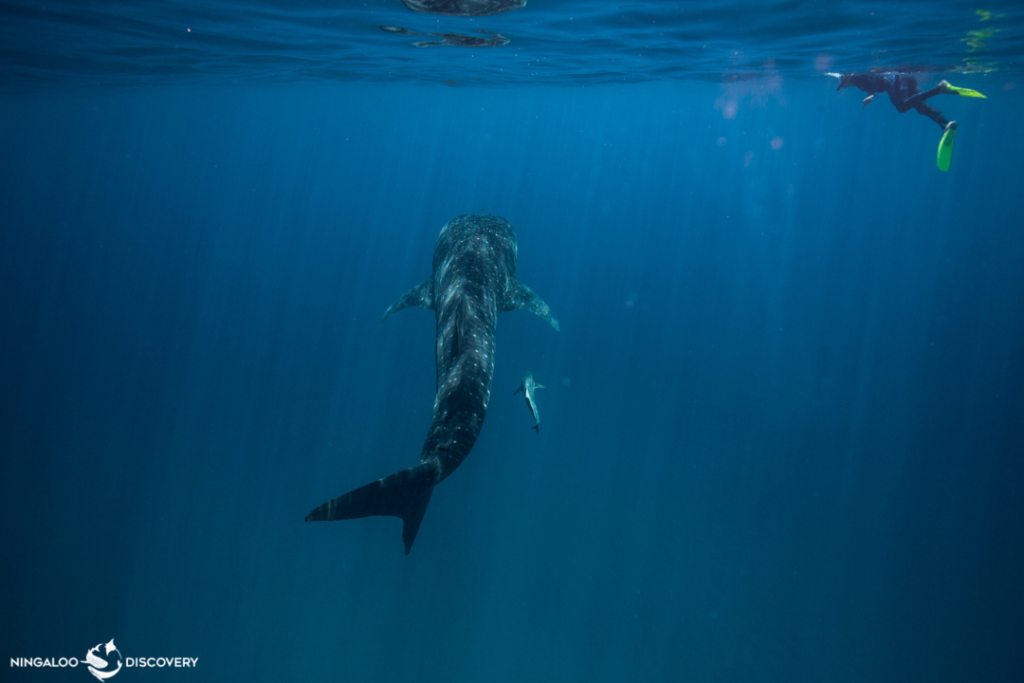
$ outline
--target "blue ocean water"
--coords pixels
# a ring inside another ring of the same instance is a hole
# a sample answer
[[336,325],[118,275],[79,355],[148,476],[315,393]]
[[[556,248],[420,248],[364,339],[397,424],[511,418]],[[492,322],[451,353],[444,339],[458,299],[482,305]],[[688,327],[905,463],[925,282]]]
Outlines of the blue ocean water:
[[[2,679],[22,681],[88,680],[86,671],[15,667],[12,658],[78,657],[113,638],[123,658],[198,657],[197,667],[124,670],[115,680],[574,681],[1018,681],[1024,678],[1024,230],[1019,211],[1024,177],[1024,17],[1016,3],[852,2],[541,2],[477,18],[417,14],[396,0],[356,3],[3,3],[0,39],[0,429],[4,492],[0,499]],[[433,314],[416,308],[379,322],[390,302],[427,276],[439,228],[459,213],[493,213],[511,220],[519,239],[518,277],[552,305],[562,331],[521,310],[501,315],[492,400],[480,438],[465,464],[437,488],[410,556],[403,556],[400,521],[391,517],[306,525],[302,517],[325,500],[416,463],[435,395]],[[912,67],[925,88],[943,79],[985,92],[987,100],[943,96],[930,101],[960,125],[951,170],[935,169],[939,127],[913,112],[901,116],[882,96],[869,107],[823,72]],[[379,29],[510,38],[506,45],[413,47],[417,37]],[[516,388],[527,370],[541,383],[539,436]]]

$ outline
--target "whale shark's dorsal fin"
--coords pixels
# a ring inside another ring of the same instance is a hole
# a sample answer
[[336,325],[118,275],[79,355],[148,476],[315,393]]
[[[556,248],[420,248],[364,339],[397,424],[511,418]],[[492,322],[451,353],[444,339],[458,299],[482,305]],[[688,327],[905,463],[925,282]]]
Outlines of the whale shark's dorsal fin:
[[394,313],[410,306],[420,306],[432,310],[434,309],[433,298],[433,279],[431,276],[418,285],[412,288],[396,300],[387,310],[381,319],[384,320]]
[[558,321],[554,316],[549,306],[544,301],[525,285],[513,278],[513,283],[507,295],[502,310],[507,311],[518,309],[528,310],[538,315],[548,322],[556,331],[561,330]]

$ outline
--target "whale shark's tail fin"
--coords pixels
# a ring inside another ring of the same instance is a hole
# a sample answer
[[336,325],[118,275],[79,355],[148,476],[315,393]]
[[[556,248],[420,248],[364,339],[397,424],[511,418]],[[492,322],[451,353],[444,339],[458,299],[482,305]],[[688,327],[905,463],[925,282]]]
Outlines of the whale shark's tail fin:
[[373,516],[394,516],[403,519],[403,539],[405,546],[405,554],[409,554],[437,481],[438,463],[432,459],[415,467],[401,471],[344,494],[321,505],[307,515],[305,521],[330,521],[352,519]]

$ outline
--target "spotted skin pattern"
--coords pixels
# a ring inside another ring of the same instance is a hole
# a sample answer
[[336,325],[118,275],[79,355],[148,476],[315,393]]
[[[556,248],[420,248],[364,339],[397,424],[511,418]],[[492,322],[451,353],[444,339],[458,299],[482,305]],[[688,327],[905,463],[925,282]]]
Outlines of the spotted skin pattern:
[[548,305],[514,277],[518,245],[510,222],[497,216],[459,215],[444,226],[438,236],[433,257],[433,275],[401,296],[385,313],[383,318],[412,305],[435,310],[437,390],[432,417],[418,465],[329,501],[311,512],[306,521],[340,520],[375,515],[396,515],[404,520],[403,537],[408,555],[434,486],[450,475],[467,458],[479,435],[489,402],[494,368],[496,327],[499,313],[517,308],[534,311],[558,330],[559,326]]

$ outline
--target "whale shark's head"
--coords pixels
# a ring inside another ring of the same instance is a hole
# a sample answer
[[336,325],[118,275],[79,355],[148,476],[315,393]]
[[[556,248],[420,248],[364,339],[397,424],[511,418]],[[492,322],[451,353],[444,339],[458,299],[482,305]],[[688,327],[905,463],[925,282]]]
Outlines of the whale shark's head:
[[515,233],[510,222],[502,217],[491,215],[464,214],[454,218],[443,227],[436,241],[433,262],[435,271],[444,263],[453,259],[471,258],[500,263],[507,271],[509,275],[514,275],[517,256],[517,242]]

